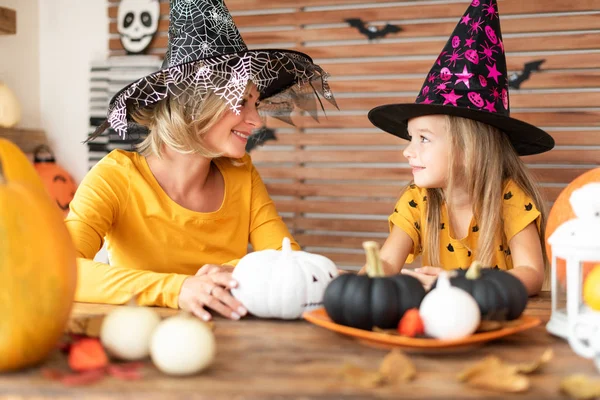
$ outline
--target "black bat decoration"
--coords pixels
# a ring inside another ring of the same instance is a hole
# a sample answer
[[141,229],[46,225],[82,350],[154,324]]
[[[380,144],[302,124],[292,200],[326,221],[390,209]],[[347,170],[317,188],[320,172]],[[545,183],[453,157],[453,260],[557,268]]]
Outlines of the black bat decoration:
[[531,72],[535,71],[539,71],[541,64],[545,62],[545,58],[540,60],[532,61],[524,64],[524,67],[522,73],[514,73],[509,77],[509,81],[508,83],[511,88],[519,89],[522,83],[530,78]]
[[357,28],[358,31],[364,35],[370,40],[378,38],[382,38],[391,33],[396,33],[401,32],[402,28],[398,26],[387,24],[383,27],[379,29],[373,26],[367,27],[365,22],[364,22],[359,18],[353,18],[344,20],[352,27]]
[[255,132],[249,137],[245,148],[247,152],[249,152],[256,147],[263,145],[266,141],[271,140],[277,140],[275,134],[275,130],[265,127],[260,129]]

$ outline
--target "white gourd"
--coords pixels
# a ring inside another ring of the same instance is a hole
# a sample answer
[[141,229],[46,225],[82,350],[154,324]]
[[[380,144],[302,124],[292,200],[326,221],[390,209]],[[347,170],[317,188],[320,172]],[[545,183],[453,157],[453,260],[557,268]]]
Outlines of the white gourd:
[[436,288],[430,291],[424,298],[420,306],[419,313],[423,322],[425,333],[435,338],[442,339],[459,339],[473,334],[477,329],[480,323],[480,310],[474,298],[467,292],[459,288],[451,286],[450,281],[446,272],[441,272],[437,281]]
[[240,260],[233,273],[233,278],[238,281],[238,286],[231,291],[234,297],[238,299],[247,309],[250,313],[258,317],[265,318],[296,319],[301,317],[303,313],[322,306],[323,296],[325,289],[331,280],[338,275],[337,268],[333,262],[324,256],[303,251],[296,251],[292,250],[289,238],[284,238],[281,250],[265,250],[249,253]]
[[0,127],[9,128],[14,126],[20,121],[21,117],[21,109],[20,104],[13,91],[0,81]]
[[117,358],[125,360],[139,360],[148,356],[150,349],[150,339],[155,329],[161,321],[161,319],[157,312],[148,307],[140,307],[134,304],[130,304],[116,309],[110,312],[103,320],[100,334],[100,339],[102,344],[109,354]]
[[150,355],[155,366],[161,371],[166,374],[179,376],[190,375],[200,372],[213,363],[216,353],[216,341],[210,326],[188,313],[181,313],[163,320],[155,329],[150,342]]

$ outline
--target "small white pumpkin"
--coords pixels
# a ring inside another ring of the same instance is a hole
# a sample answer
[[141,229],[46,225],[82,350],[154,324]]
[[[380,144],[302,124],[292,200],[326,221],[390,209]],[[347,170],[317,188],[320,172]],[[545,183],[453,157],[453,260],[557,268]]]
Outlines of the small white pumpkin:
[[420,306],[419,313],[423,322],[426,334],[439,339],[457,339],[468,336],[476,331],[480,323],[480,310],[478,305],[474,298],[467,292],[459,288],[451,286],[450,281],[446,272],[441,272],[438,277],[436,288],[430,291],[424,298]]
[[162,320],[156,311],[148,307],[139,307],[132,301],[130,304],[116,309],[110,312],[103,320],[100,335],[101,342],[104,347],[111,356],[124,360],[139,360],[148,356],[150,349],[150,339],[154,330]]
[[9,128],[13,127],[20,121],[21,117],[21,109],[20,104],[13,91],[0,81],[0,127]]
[[152,361],[159,370],[166,374],[179,376],[195,374],[203,370],[213,363],[216,353],[216,341],[210,326],[188,313],[181,313],[163,320],[155,329],[150,342],[150,353]]
[[258,317],[265,318],[296,319],[301,317],[303,313],[322,306],[324,291],[330,281],[338,275],[337,268],[333,262],[324,256],[303,251],[296,251],[292,250],[289,238],[284,238],[282,244],[282,250],[265,250],[249,253],[240,260],[233,273],[233,278],[237,280],[238,286],[231,291],[234,297],[238,299],[247,309],[250,313]]

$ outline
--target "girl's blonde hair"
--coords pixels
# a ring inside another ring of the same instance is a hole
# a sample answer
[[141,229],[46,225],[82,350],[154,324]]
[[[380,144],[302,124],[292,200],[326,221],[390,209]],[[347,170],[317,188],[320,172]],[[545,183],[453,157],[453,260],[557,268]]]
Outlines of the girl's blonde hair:
[[459,181],[466,189],[473,202],[473,212],[479,228],[478,246],[474,251],[477,259],[485,265],[491,266],[494,259],[496,238],[502,238],[503,232],[502,210],[503,188],[508,179],[513,180],[533,201],[541,214],[541,224],[539,232],[545,266],[548,267],[544,242],[544,233],[546,222],[545,204],[532,176],[523,162],[515,151],[506,135],[495,127],[470,119],[452,116],[444,116],[450,140],[447,192],[445,193],[440,189],[427,189],[427,216],[424,230],[423,251],[432,266],[441,266],[440,259],[439,228],[441,221],[441,209],[446,198],[452,198],[449,194]]
[[[215,94],[211,92],[200,101],[193,99],[194,93],[185,93],[174,97],[170,96],[150,106],[138,109],[131,112],[132,117],[135,122],[149,128],[150,132],[144,140],[136,146],[138,151],[144,156],[155,155],[161,158],[163,144],[182,154],[198,154],[211,159],[223,156],[208,147],[204,139],[205,134],[218,122],[229,109],[228,104]],[[251,86],[249,82],[244,93],[244,97],[248,94]]]

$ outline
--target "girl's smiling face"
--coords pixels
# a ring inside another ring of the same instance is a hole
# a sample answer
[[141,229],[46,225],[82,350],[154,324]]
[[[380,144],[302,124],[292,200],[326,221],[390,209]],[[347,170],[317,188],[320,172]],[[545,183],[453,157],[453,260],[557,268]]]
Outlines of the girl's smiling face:
[[445,188],[448,178],[449,164],[449,152],[451,147],[450,136],[447,129],[445,116],[441,115],[428,115],[411,119],[408,123],[408,132],[411,139],[409,145],[404,149],[403,154],[407,159],[411,167],[415,184],[420,187],[425,188]]

